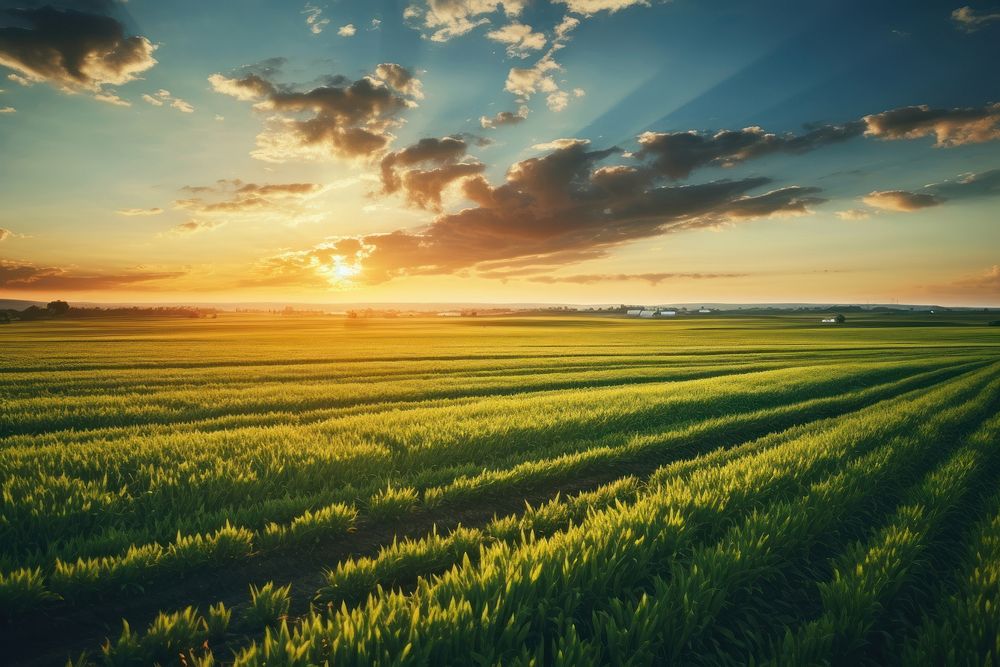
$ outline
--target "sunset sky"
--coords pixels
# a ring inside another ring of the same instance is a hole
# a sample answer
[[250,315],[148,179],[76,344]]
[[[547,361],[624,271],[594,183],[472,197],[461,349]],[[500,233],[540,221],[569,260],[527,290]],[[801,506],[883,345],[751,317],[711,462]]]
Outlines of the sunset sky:
[[729,302],[899,302],[1000,306],[1000,2],[934,2],[610,0],[223,1],[0,1],[0,297],[118,302],[224,301]]

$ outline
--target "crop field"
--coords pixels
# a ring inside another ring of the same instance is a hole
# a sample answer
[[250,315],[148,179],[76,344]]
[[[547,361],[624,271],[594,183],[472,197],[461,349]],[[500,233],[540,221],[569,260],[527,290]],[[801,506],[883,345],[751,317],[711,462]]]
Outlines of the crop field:
[[99,665],[748,665],[1000,665],[1000,330],[979,314],[852,316],[845,325],[821,325],[814,316],[712,316],[648,322],[601,316],[379,319],[223,314],[218,318],[20,322],[0,329],[0,663]]

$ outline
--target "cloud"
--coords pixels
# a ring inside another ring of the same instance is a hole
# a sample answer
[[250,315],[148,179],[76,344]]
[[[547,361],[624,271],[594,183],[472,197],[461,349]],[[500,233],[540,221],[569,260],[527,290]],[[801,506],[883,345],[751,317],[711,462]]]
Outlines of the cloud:
[[512,22],[496,30],[490,31],[485,35],[489,39],[507,45],[506,52],[509,57],[516,57],[525,58],[529,56],[531,51],[539,50],[545,47],[547,41],[545,35],[539,32],[534,32],[531,26],[517,22]]
[[222,226],[226,223],[222,221],[205,221],[192,219],[174,226],[169,230],[168,234],[176,236],[184,236],[204,231],[208,231]]
[[979,13],[969,6],[964,6],[952,11],[951,18],[959,28],[968,32],[973,32],[991,23],[1000,21],[1000,12],[983,12]]
[[488,24],[491,20],[485,15],[497,13],[502,9],[507,18],[519,16],[527,0],[427,0],[423,2],[411,4],[404,9],[403,19],[418,28],[424,28],[424,37],[437,42],[445,42],[457,36],[463,35],[484,24]]
[[977,108],[932,109],[926,105],[910,106],[865,116],[866,135],[888,140],[911,139],[935,135],[937,147],[949,147],[990,141],[1000,138],[1000,103]]
[[814,195],[820,192],[820,188],[812,187],[791,186],[773,190],[757,196],[744,195],[737,197],[721,209],[719,216],[720,220],[727,221],[781,217],[792,217],[812,213],[809,207],[827,201]]
[[6,106],[4,107],[0,107],[0,114],[11,114],[16,113],[16,109],[14,107]]
[[501,111],[491,117],[485,116],[480,116],[480,124],[483,129],[494,129],[503,126],[517,124],[527,119],[529,112],[527,105],[521,105],[516,112],[512,111]]
[[549,94],[546,98],[547,107],[554,112],[561,112],[568,106],[569,100],[569,95],[567,92],[559,90]]
[[995,296],[1000,294],[1000,264],[996,264],[979,274],[955,281],[954,286],[967,290],[977,292],[983,291]]
[[[439,215],[429,226],[417,231],[403,230],[329,242],[321,246],[321,256],[306,250],[295,255],[298,268],[324,264],[322,256],[351,254],[359,270],[356,280],[374,284],[405,275],[447,274],[474,267],[495,272],[514,266],[528,267],[546,263],[553,266],[595,258],[624,243],[677,231],[704,228],[779,215],[801,215],[820,199],[815,188],[787,187],[756,195],[750,192],[767,184],[769,179],[758,177],[679,186],[660,185],[663,176],[651,170],[625,165],[600,166],[601,162],[622,153],[619,148],[592,150],[587,141],[570,139],[553,142],[553,152],[517,162],[508,169],[504,183],[494,187],[483,175],[465,176],[461,183],[462,195],[475,206]],[[457,159],[457,147],[444,161]]]
[[209,76],[208,80],[216,92],[230,96],[242,101],[253,101],[276,92],[275,86],[256,73],[248,74],[239,78],[229,78],[218,73]]
[[386,155],[381,164],[382,192],[389,194],[402,190],[409,204],[425,209],[440,210],[444,190],[453,183],[482,172],[485,168],[484,164],[467,158],[468,143],[464,138],[451,136],[442,138],[425,138],[406,148]]
[[585,285],[608,282],[637,281],[647,282],[654,286],[669,280],[695,280],[730,279],[746,277],[750,274],[742,273],[677,273],[663,272],[658,273],[626,274],[622,273],[612,274],[584,274],[561,276],[540,275],[526,278],[528,281],[547,284],[567,283]]
[[844,141],[862,134],[864,123],[852,122],[841,125],[825,125],[814,128],[801,135],[768,133],[759,127],[750,127],[739,130],[724,130],[711,134],[693,131],[679,132],[646,132],[639,136],[640,149],[637,154],[639,158],[648,160],[658,172],[672,179],[686,178],[695,169],[708,165],[727,167],[752,159],[776,153],[800,154],[811,151],[823,146]]
[[146,102],[154,106],[160,107],[169,102],[169,106],[185,113],[190,113],[194,112],[194,107],[184,100],[173,96],[168,90],[160,89],[155,96],[147,94],[143,94],[141,98]]
[[985,172],[964,174],[954,180],[950,180],[926,186],[931,191],[938,196],[952,200],[974,198],[989,196],[1000,196],[1000,169],[992,169]]
[[321,185],[313,183],[290,183],[266,184],[246,183],[238,179],[227,180],[223,179],[210,186],[185,186],[182,190],[195,196],[179,199],[174,202],[174,207],[204,216],[219,215],[234,216],[247,215],[254,216],[265,215],[273,219],[276,215],[291,219],[303,212],[301,205],[307,203],[323,190]]
[[307,3],[302,12],[306,17],[306,23],[311,33],[315,35],[321,34],[323,30],[331,21],[326,18],[322,18],[322,9],[311,4]]
[[130,107],[131,103],[121,98],[115,92],[108,90],[94,94],[94,99],[117,106]]
[[182,276],[184,272],[159,272],[137,269],[116,273],[90,272],[70,267],[49,267],[0,259],[0,287],[10,290],[29,291],[52,290],[74,291],[85,290],[101,290],[125,287],[149,288],[148,283],[170,279]]
[[[531,67],[514,67],[509,70],[505,83],[505,90],[517,96],[517,102],[524,110],[523,117],[527,117],[528,109],[525,103],[536,93],[546,94],[546,105],[553,112],[563,111],[569,104],[570,94],[562,90],[555,78],[554,73],[562,71],[562,67],[555,59],[555,54],[565,46],[569,39],[571,33],[580,23],[579,19],[566,15],[553,29],[551,46]],[[512,40],[519,35],[518,31],[527,28],[527,34],[536,36],[531,38],[538,44],[538,48],[544,47],[544,36],[539,33],[532,33],[530,27],[523,26],[510,32],[506,32],[511,26],[487,35],[502,35]],[[508,50],[509,55],[528,56],[528,51],[521,43],[514,45],[515,51]],[[583,91],[578,88],[574,90],[575,97],[582,97]]]
[[0,228],[0,242],[4,241],[13,236],[13,232],[8,229]]
[[145,36],[126,36],[123,25],[117,19],[101,14],[46,6],[32,9],[10,9],[0,12],[0,65],[15,71],[9,78],[25,85],[40,82],[45,82],[67,93],[90,93],[98,100],[124,106],[129,105],[106,87],[121,85],[132,81],[157,63],[152,55],[156,48]]
[[964,174],[955,179],[926,185],[918,193],[902,190],[875,191],[862,198],[865,203],[876,208],[902,212],[910,212],[942,204],[947,201],[951,201],[996,196],[1000,196],[1000,168],[982,172]]
[[351,37],[355,35],[357,31],[356,27],[352,24],[347,24],[340,27],[337,32],[339,36],[346,37]]
[[852,208],[854,209],[849,209],[835,212],[835,215],[842,220],[857,221],[867,219],[870,217],[870,213],[863,209]]
[[551,93],[558,90],[558,85],[551,75],[552,72],[561,70],[561,66],[553,59],[551,53],[545,55],[529,68],[510,68],[505,84],[505,90],[526,99],[537,92]]
[[271,80],[274,74],[254,71],[230,78],[218,73],[210,76],[209,81],[216,91],[244,101],[254,101],[256,110],[269,114],[264,131],[257,136],[257,149],[251,153],[255,158],[275,162],[299,159],[366,158],[382,153],[394,137],[391,130],[401,124],[400,115],[422,96],[420,82],[408,69],[393,63],[383,63],[377,67],[374,76],[366,76],[354,81],[338,75],[326,77],[323,84],[312,88],[278,84]]
[[375,72],[375,76],[402,93],[417,99],[424,99],[421,83],[410,70],[400,65],[392,63],[384,63],[377,66]]
[[908,212],[939,205],[945,200],[937,195],[926,193],[917,193],[901,190],[890,190],[888,191],[874,191],[863,197],[864,203],[876,208],[900,212]]
[[131,217],[142,216],[153,216],[162,214],[164,212],[162,208],[156,207],[150,208],[128,208],[115,211],[120,215]]
[[626,8],[634,6],[650,6],[649,0],[553,0],[554,2],[566,5],[568,10],[575,13],[585,15],[590,15],[605,11],[613,13]]
[[183,100],[178,98],[174,98],[171,102],[170,106],[184,113],[191,113],[195,110],[189,103]]

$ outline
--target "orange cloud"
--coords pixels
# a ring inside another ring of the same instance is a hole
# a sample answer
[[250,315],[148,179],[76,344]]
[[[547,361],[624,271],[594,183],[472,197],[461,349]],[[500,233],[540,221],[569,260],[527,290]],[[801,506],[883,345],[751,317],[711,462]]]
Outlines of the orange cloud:
[[185,274],[179,271],[167,272],[157,272],[138,269],[117,273],[91,272],[69,267],[49,267],[0,259],[0,287],[10,290],[21,291],[58,290],[71,291],[116,289],[121,287],[146,288],[153,287],[147,284],[179,277]]

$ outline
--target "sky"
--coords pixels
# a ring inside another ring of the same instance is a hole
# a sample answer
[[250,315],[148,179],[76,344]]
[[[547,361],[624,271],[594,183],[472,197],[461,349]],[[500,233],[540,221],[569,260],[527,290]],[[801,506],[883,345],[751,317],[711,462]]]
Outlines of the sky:
[[0,297],[115,302],[535,302],[558,303],[831,302],[1000,306],[1000,3],[743,0],[519,0],[309,1],[0,0]]

